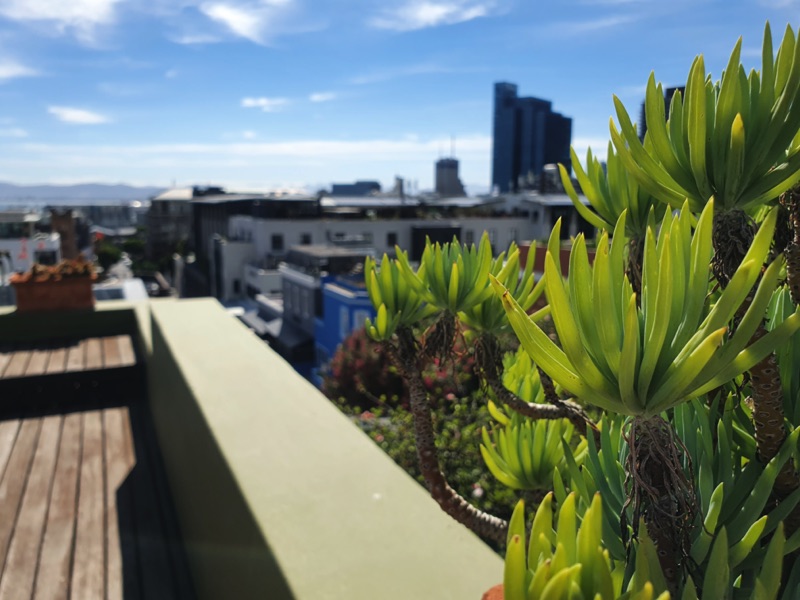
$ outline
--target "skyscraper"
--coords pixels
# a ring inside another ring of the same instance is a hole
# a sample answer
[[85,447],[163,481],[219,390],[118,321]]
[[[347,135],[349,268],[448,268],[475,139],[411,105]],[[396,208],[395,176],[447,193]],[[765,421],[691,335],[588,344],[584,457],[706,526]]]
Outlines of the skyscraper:
[[463,185],[459,177],[459,161],[454,158],[441,158],[436,162],[435,171],[435,191],[442,197],[465,196],[465,191]]
[[492,185],[502,193],[518,189],[520,178],[540,175],[545,164],[560,163],[570,167],[571,119],[552,111],[552,102],[532,97],[518,97],[516,84],[501,82],[495,84]]

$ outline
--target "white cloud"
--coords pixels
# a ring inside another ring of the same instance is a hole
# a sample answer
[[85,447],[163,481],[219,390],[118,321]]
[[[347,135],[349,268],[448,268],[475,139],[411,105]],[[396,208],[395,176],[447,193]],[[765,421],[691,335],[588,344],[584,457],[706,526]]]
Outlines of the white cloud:
[[241,102],[241,106],[245,108],[259,108],[264,112],[276,112],[286,105],[290,102],[285,98],[250,97],[244,97]]
[[250,130],[246,130],[241,133],[243,139],[250,140],[252,140],[256,138],[257,138],[257,136],[256,132]]
[[[422,189],[430,184],[431,164],[439,154],[439,148],[449,145],[449,137],[413,139],[394,138],[373,138],[344,141],[332,139],[297,140],[257,142],[229,140],[216,143],[154,144],[46,144],[23,141],[13,144],[13,152],[0,153],[0,177],[19,182],[41,183],[44,176],[48,182],[68,178],[85,181],[131,181],[167,183],[177,177],[182,182],[205,182],[209,177],[231,189],[259,189],[292,183],[315,181],[322,182],[363,178],[365,174],[389,184],[399,172],[410,179],[419,178]],[[458,134],[458,151],[464,181],[472,183],[485,180],[491,155],[491,136]]]
[[397,31],[409,31],[444,25],[449,25],[468,21],[489,15],[495,7],[495,2],[491,0],[409,0],[402,7],[386,10],[368,21],[372,27]]
[[164,78],[169,79],[173,79],[177,77],[179,72],[175,69],[170,69],[164,72]]
[[309,101],[316,103],[326,102],[334,100],[337,98],[337,94],[333,92],[319,92],[313,93],[309,96]]
[[237,35],[245,38],[257,43],[262,43],[262,17],[259,11],[222,3],[201,5],[201,11],[213,20],[221,23]]
[[[123,165],[131,158],[142,159],[149,162],[166,158],[178,164],[189,157],[246,161],[253,158],[253,163],[240,163],[258,165],[262,157],[288,158],[306,160],[338,158],[349,160],[361,158],[372,160],[397,160],[420,159],[428,161],[428,156],[436,157],[442,144],[450,144],[450,138],[416,139],[407,138],[396,139],[376,139],[345,141],[335,140],[313,140],[247,143],[234,143],[160,144],[125,146],[104,145],[92,146],[26,143],[20,147],[27,152],[33,152],[40,155],[63,154],[66,160],[89,163],[98,159],[101,163],[118,162]],[[483,135],[465,135],[458,138],[459,157],[482,157],[491,151],[491,137]]]
[[88,110],[70,107],[56,106],[49,106],[48,112],[64,123],[77,124],[104,124],[111,121],[107,116],[94,112]]
[[62,33],[68,30],[73,31],[78,38],[89,43],[93,40],[96,28],[113,22],[115,17],[115,5],[122,0],[0,0],[0,15],[10,20],[24,22],[43,22],[53,24],[57,32]]
[[28,137],[28,132],[21,128],[13,127],[9,128],[0,129],[0,138],[24,138]]
[[268,44],[271,39],[280,34],[320,29],[318,25],[300,24],[292,18],[297,11],[295,0],[226,0],[218,2],[205,2],[199,5],[199,9],[204,15],[237,36],[262,45]]
[[35,76],[39,74],[36,70],[21,64],[15,61],[6,59],[7,60],[0,60],[0,82],[20,77],[24,77]]

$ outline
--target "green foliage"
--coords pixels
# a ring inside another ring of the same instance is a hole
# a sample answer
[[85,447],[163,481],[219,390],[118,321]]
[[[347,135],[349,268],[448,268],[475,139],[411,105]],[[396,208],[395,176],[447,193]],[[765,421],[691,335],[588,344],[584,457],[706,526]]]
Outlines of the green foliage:
[[800,180],[800,146],[793,143],[800,126],[800,112],[797,108],[800,85],[800,47],[790,26],[786,30],[777,56],[773,56],[771,31],[767,23],[764,36],[761,71],[752,70],[748,75],[740,63],[741,37],[736,44],[721,80],[715,83],[706,74],[702,54],[694,60],[686,83],[685,98],[678,91],[673,97],[667,121],[664,109],[664,92],[651,73],[647,88],[645,107],[648,128],[644,146],[640,141],[628,114],[618,98],[614,98],[621,132],[611,123],[612,141],[628,172],[650,193],[675,208],[680,208],[688,197],[693,211],[698,212],[713,195],[720,211],[750,208],[774,199]]
[[660,223],[667,207],[642,188],[633,177],[628,176],[620,159],[614,151],[613,145],[609,142],[605,167],[597,158],[592,155],[591,149],[587,150],[586,171],[582,167],[575,151],[571,149],[571,162],[582,191],[596,212],[589,210],[579,199],[568,173],[563,165],[559,165],[562,183],[573,204],[584,219],[599,229],[611,231],[624,212],[626,213],[626,236],[632,239],[644,238],[650,219],[651,208],[654,212],[655,221]]
[[422,255],[419,269],[416,273],[409,264],[407,254],[398,250],[397,263],[404,276],[405,280],[423,300],[441,311],[447,311],[453,314],[468,310],[488,299],[492,295],[488,285],[488,277],[492,262],[492,252],[488,234],[484,233],[481,239],[479,247],[461,245],[455,237],[452,242],[443,244],[432,244],[428,238]]
[[[576,396],[603,409],[620,414],[652,416],[714,388],[744,372],[785,341],[800,327],[800,313],[791,316],[758,342],[748,345],[767,307],[776,284],[781,264],[775,260],[761,279],[754,298],[732,336],[727,336],[727,325],[747,297],[760,274],[760,267],[769,251],[777,210],[773,210],[764,222],[737,273],[713,305],[706,311],[706,298],[711,248],[711,226],[713,202],[709,202],[698,220],[696,231],[692,235],[690,210],[686,204],[678,217],[666,216],[658,235],[649,227],[645,241],[642,296],[640,305],[624,273],[623,247],[625,214],[618,221],[610,248],[606,232],[601,236],[594,264],[590,267],[583,238],[578,236],[572,249],[567,286],[563,281],[560,268],[548,249],[545,271],[546,291],[561,348],[545,335],[495,279],[491,282],[503,299],[511,324],[527,352],[553,379]],[[559,237],[557,227],[552,238]]]
[[637,554],[637,575],[624,585],[624,564],[611,559],[602,542],[602,528],[603,510],[600,495],[596,494],[588,508],[578,512],[575,494],[569,494],[559,506],[556,522],[552,494],[548,494],[540,504],[535,514],[529,537],[525,532],[524,503],[519,501],[509,525],[504,577],[504,599],[509,600],[536,600],[542,598],[557,600],[614,600],[620,598],[631,600],[669,600],[653,545],[640,544]]
[[[467,397],[448,399],[442,397],[433,399],[433,420],[442,468],[447,475],[449,483],[475,506],[504,518],[510,517],[519,494],[497,482],[486,469],[479,450],[481,428],[492,423],[483,395],[478,390]],[[413,417],[405,406],[386,403],[366,411],[340,400],[336,403],[342,411],[353,419],[356,424],[401,467],[420,483],[424,484],[417,460],[414,438]],[[532,500],[536,495],[528,495]]]
[[[413,442],[414,417],[425,420],[430,405],[436,438],[435,451],[451,486],[484,510],[508,516],[514,490],[542,499],[527,537],[522,503],[509,520],[504,584],[506,599],[553,598],[791,599],[800,585],[800,562],[792,557],[800,548],[800,375],[800,313],[783,283],[785,266],[776,234],[776,196],[800,180],[800,42],[788,27],[776,57],[767,25],[761,71],[743,71],[740,40],[719,83],[707,76],[702,57],[693,61],[685,96],[677,92],[666,115],[662,87],[651,75],[646,98],[647,135],[642,143],[622,104],[615,100],[620,131],[612,123],[607,170],[589,153],[584,168],[572,153],[577,178],[595,213],[581,205],[565,169],[561,178],[578,211],[602,232],[591,265],[584,236],[574,239],[566,280],[559,265],[560,221],[553,229],[546,250],[544,277],[535,285],[531,259],[522,271],[515,244],[493,259],[486,234],[478,246],[427,243],[417,270],[399,248],[397,260],[367,261],[367,289],[379,314],[367,331],[394,360],[403,351],[402,373],[415,376],[415,413],[383,405],[368,414],[348,407],[361,427],[410,472],[422,480]],[[429,356],[450,353],[450,339],[470,340],[452,352],[462,360],[474,356],[486,386],[457,401],[460,394],[427,382],[426,369],[445,369]],[[760,222],[754,236],[736,234],[718,235],[737,220],[714,218],[732,210],[746,210]],[[497,335],[511,328],[519,339],[522,350],[501,360]],[[366,361],[350,358],[349,376],[365,389]],[[423,326],[436,318],[438,342],[429,346]],[[527,314],[543,290],[549,305],[533,317]],[[550,314],[555,331],[545,331],[540,315]],[[756,398],[755,391],[770,386],[770,398]],[[391,394],[388,380],[374,384]]]
[[119,261],[122,257],[122,252],[119,248],[109,243],[105,242],[100,244],[96,251],[97,259],[100,266],[105,270],[109,268]]
[[[548,490],[552,485],[554,470],[559,468],[563,471],[565,467],[565,459],[562,442],[572,440],[574,428],[566,419],[532,421],[514,412],[508,417],[490,401],[489,406],[490,413],[498,422],[491,432],[484,426],[481,431],[482,443],[480,447],[482,455],[487,467],[498,481],[514,490]],[[583,440],[575,454],[580,462],[587,443]]]
[[[365,261],[365,283],[370,299],[378,312],[374,323],[368,318],[365,327],[371,338],[377,341],[386,341],[394,334],[398,326],[412,326],[434,313],[433,308],[424,304],[421,296],[406,283],[405,277],[401,276],[397,261],[392,261],[384,254],[379,271],[375,260],[368,256]],[[407,261],[406,254],[398,249],[398,255]]]

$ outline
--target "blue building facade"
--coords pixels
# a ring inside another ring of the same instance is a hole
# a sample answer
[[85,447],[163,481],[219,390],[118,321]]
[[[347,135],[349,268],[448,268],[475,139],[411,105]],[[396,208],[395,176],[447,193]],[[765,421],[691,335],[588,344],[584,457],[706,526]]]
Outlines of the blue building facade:
[[322,318],[317,318],[315,324],[315,365],[312,371],[311,382],[320,387],[329,364],[340,344],[354,331],[362,327],[367,318],[374,319],[375,311],[369,298],[364,283],[363,275],[355,276],[329,276],[322,280]]
[[533,97],[518,97],[517,85],[500,81],[494,85],[494,99],[492,185],[500,192],[516,191],[521,177],[541,175],[544,165],[561,163],[570,168],[571,119],[553,111],[551,102]]

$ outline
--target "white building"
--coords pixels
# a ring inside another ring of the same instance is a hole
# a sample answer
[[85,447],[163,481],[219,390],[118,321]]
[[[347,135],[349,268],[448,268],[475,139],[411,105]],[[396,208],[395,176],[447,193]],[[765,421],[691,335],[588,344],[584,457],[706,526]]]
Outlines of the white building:
[[39,212],[23,211],[2,211],[0,215],[0,259],[4,273],[11,271],[19,272],[28,271],[34,262],[45,264],[54,264],[61,261],[61,240],[58,233],[45,233],[37,232],[36,225],[42,220],[42,216]]

